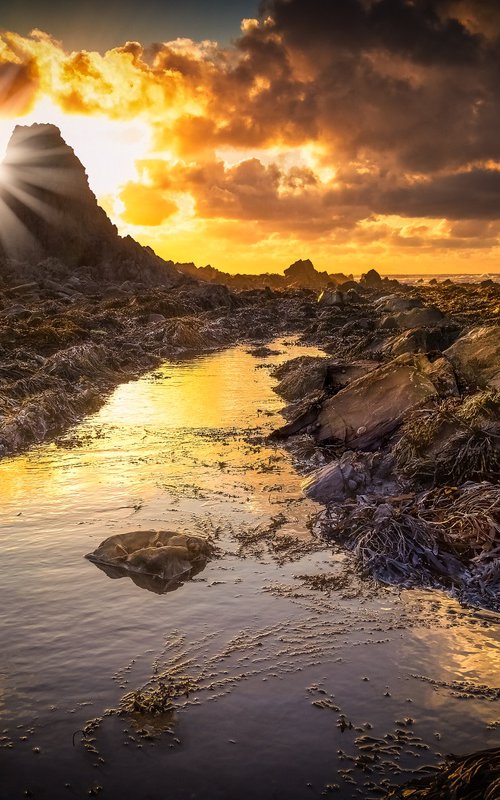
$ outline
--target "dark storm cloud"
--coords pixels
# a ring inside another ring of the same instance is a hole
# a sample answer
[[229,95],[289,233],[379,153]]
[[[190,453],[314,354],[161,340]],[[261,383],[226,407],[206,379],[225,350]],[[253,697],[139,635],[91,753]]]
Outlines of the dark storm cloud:
[[[454,220],[478,220],[491,221],[500,218],[500,170],[478,169],[463,172],[435,175],[415,181],[396,174],[383,175],[379,174],[361,176],[355,184],[346,174],[341,187],[326,194],[325,201],[330,206],[339,205],[352,208],[365,206],[377,215],[396,215],[405,217],[432,218]],[[479,225],[478,230],[482,230],[483,225]]]
[[[288,58],[308,79],[305,94],[317,109],[315,124],[323,137],[352,157],[390,158],[403,168],[423,172],[459,166],[472,161],[500,158],[500,142],[496,133],[500,124],[500,51],[497,40],[486,37],[484,28],[473,32],[466,24],[475,6],[484,10],[483,4],[469,0],[468,4],[422,0],[311,0],[307,4],[297,0],[275,0],[262,6],[262,13],[272,18],[266,34],[277,38]],[[253,35],[263,36],[261,29]]]
[[271,15],[274,21],[274,29],[282,34],[290,45],[313,53],[320,48],[331,48],[356,53],[382,49],[427,65],[433,64],[472,63],[477,59],[481,44],[480,37],[473,34],[455,17],[444,14],[445,4],[426,0],[372,0],[308,0],[307,4],[299,0],[274,0],[262,5],[262,13]]

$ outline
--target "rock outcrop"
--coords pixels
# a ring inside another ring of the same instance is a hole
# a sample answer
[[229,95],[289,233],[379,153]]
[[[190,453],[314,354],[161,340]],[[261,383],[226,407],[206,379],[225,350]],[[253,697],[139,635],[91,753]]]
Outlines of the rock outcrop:
[[284,275],[272,273],[247,274],[243,273],[230,274],[208,265],[201,267],[196,267],[192,262],[176,264],[176,268],[185,274],[202,282],[217,283],[235,290],[246,290],[267,288],[273,290],[281,291],[289,289],[310,289],[314,291],[319,291],[352,282],[352,276],[347,276],[342,273],[329,273],[325,271],[318,271],[309,259],[300,259],[284,270]]
[[444,353],[451,362],[462,379],[473,387],[500,389],[500,325],[489,325],[474,328],[454,342]]
[[25,272],[31,266],[35,275],[37,266],[46,258],[57,259],[68,272],[76,276],[80,268],[87,268],[87,272],[100,281],[122,282],[126,280],[139,281],[148,285],[173,286],[185,280],[172,264],[158,257],[150,248],[142,246],[130,237],[122,238],[97,201],[89,186],[84,168],[72,149],[64,141],[58,128],[49,124],[35,124],[31,126],[17,126],[12,135],[2,167],[2,183],[0,189],[0,199],[10,222],[4,226],[0,240],[0,260],[3,264],[2,274],[9,275],[9,261],[20,262]]
[[371,450],[376,449],[384,439],[398,428],[408,412],[441,395],[443,390],[442,383],[452,378],[444,363],[434,364],[424,355],[403,355],[365,375],[352,383],[324,403],[318,416],[316,437],[320,442],[332,440],[353,448]]
[[443,324],[444,316],[438,309],[431,306],[421,308],[412,308],[408,310],[386,315],[379,321],[379,328],[384,329],[399,329],[404,330],[424,326],[431,326]]
[[332,503],[340,503],[350,497],[354,497],[361,493],[369,492],[381,494],[394,492],[397,488],[397,482],[390,480],[392,468],[392,458],[379,453],[369,453],[346,451],[339,459],[311,473],[302,484],[302,489],[305,495],[316,502],[325,504]]
[[459,331],[456,327],[450,326],[445,326],[441,327],[419,327],[408,330],[391,338],[383,347],[383,353],[393,357],[407,353],[441,351],[452,344],[458,335]]

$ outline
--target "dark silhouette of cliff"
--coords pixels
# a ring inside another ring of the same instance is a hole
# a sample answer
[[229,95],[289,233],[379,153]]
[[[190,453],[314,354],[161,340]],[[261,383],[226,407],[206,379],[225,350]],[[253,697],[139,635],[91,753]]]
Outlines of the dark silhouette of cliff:
[[71,272],[76,274],[83,269],[100,281],[121,282],[127,280],[138,281],[150,285],[174,285],[184,280],[173,264],[158,257],[150,248],[142,246],[129,236],[121,237],[90,189],[85,169],[71,148],[64,141],[58,128],[50,124],[35,124],[31,126],[17,126],[12,134],[1,170],[0,189],[0,233],[0,255],[3,261],[12,260],[35,266],[47,258],[57,259]]

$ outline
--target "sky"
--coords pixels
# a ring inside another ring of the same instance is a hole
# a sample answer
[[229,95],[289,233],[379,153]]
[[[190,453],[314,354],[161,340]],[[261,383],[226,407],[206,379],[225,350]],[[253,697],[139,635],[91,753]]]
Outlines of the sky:
[[14,125],[53,121],[85,165],[93,191],[122,234],[130,234],[167,259],[212,265],[231,272],[280,271],[298,258],[311,258],[318,268],[358,274],[374,266],[385,274],[500,272],[500,2],[493,0],[268,0],[263,3],[148,0],[73,4],[25,0],[0,11],[0,151],[4,150]]

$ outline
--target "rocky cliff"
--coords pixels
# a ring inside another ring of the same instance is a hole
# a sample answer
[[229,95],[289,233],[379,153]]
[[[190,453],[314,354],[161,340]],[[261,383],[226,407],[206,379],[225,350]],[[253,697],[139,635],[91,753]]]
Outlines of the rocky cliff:
[[49,258],[59,260],[67,269],[75,274],[82,270],[102,281],[138,281],[150,285],[174,285],[183,279],[172,263],[162,260],[149,248],[142,246],[130,237],[121,237],[90,189],[85,169],[70,146],[65,143],[58,128],[49,124],[35,124],[31,126],[17,126],[12,134],[1,170],[0,183],[0,256],[5,271],[12,272],[12,261],[32,268]]

